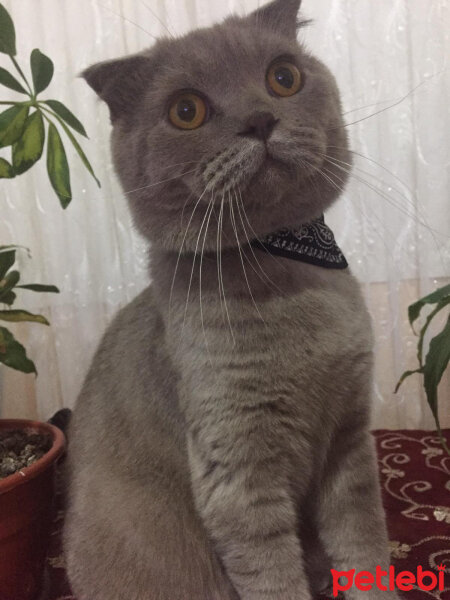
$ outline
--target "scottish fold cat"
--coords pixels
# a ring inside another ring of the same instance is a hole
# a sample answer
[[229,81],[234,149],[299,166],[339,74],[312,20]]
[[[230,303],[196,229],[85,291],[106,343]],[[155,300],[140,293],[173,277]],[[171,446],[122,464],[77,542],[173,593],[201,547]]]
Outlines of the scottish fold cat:
[[[142,53],[89,67],[83,76],[111,111],[113,160],[139,231],[149,240],[152,284],[117,315],[103,338],[76,406],[69,435],[70,484],[65,546],[70,580],[78,600],[307,600],[329,584],[330,569],[363,571],[389,565],[387,539],[369,423],[372,368],[372,342],[369,318],[356,280],[343,263],[330,264],[289,255],[288,233],[331,236],[319,217],[341,194],[345,184],[340,165],[351,162],[336,81],[327,68],[298,42],[304,22],[298,19],[300,0],[276,0],[245,17],[231,16],[220,24],[173,39],[162,39]],[[354,586],[345,593],[352,600],[394,597],[395,592],[362,591]],[[308,255],[298,243],[294,251]]]

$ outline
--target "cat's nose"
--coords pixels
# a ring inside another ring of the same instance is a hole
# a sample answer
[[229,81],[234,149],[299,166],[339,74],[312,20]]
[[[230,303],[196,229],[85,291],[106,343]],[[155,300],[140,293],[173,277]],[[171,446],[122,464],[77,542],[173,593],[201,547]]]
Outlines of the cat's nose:
[[254,137],[266,141],[270,136],[274,128],[278,121],[271,112],[256,112],[250,116],[246,123],[245,129],[239,133],[240,135]]

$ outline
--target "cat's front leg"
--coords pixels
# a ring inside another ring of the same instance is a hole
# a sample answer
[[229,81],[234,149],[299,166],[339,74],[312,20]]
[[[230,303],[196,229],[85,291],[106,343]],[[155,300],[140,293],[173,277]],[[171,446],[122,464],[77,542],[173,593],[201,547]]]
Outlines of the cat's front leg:
[[201,516],[229,577],[242,600],[307,600],[311,597],[303,565],[302,550],[297,533],[298,519],[291,496],[289,481],[290,474],[289,457],[283,448],[274,446],[264,434],[264,428],[243,426],[237,414],[232,420],[223,419],[220,425],[220,436],[215,436],[212,430],[202,431],[194,427],[188,436],[188,447],[195,501]]
[[[324,480],[322,498],[317,502],[321,524],[321,532],[325,548],[333,563],[334,569],[333,580],[337,583],[340,575],[347,572],[372,574],[373,583],[364,591],[354,584],[344,592],[348,600],[398,600],[398,592],[387,589],[387,574],[389,565],[388,541],[378,481],[378,474],[373,440],[368,431],[355,428],[336,436]],[[345,574],[343,582],[344,586],[354,581]],[[378,583],[377,567],[381,567],[383,575]]]

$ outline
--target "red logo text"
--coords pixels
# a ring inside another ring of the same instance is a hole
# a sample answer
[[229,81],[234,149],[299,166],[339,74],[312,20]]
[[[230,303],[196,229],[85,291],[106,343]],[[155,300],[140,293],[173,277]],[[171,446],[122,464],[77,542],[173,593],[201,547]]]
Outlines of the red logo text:
[[355,568],[348,571],[338,571],[331,568],[331,572],[333,579],[333,596],[337,596],[339,592],[348,590],[353,586],[362,591],[370,591],[373,586],[383,591],[391,591],[396,589],[404,591],[412,590],[415,585],[419,588],[425,591],[437,590],[444,591],[444,565],[439,565],[438,570],[438,575],[428,570],[424,570],[419,565],[416,573],[405,570],[396,572],[394,567],[390,566],[387,572],[377,565],[375,574],[368,571],[360,571],[357,574]]

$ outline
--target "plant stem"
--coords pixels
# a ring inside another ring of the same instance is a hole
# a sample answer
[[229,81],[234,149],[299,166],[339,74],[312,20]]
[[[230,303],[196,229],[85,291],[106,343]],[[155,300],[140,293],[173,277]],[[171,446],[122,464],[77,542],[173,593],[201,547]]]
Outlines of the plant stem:
[[[44,105],[43,106],[43,102],[39,101],[37,103],[40,109],[47,112],[53,117],[64,127],[64,124],[61,118],[53,111],[48,107]],[[46,117],[46,116],[43,112],[43,116]]]
[[[50,120],[44,112],[42,112],[42,115],[46,121],[50,124],[54,125],[53,121]],[[40,106],[38,107],[41,109],[44,107]]]
[[[60,117],[48,107],[44,105],[41,101],[38,101],[37,104],[40,110],[48,113],[60,123],[63,128],[64,128],[64,123]],[[50,123],[54,124],[47,116],[44,112],[42,112],[43,117]]]
[[9,55],[12,62],[24,81],[29,91],[29,94],[32,99],[34,99],[34,95],[31,87],[28,82],[28,81],[25,76],[19,65],[15,59],[13,55]]

